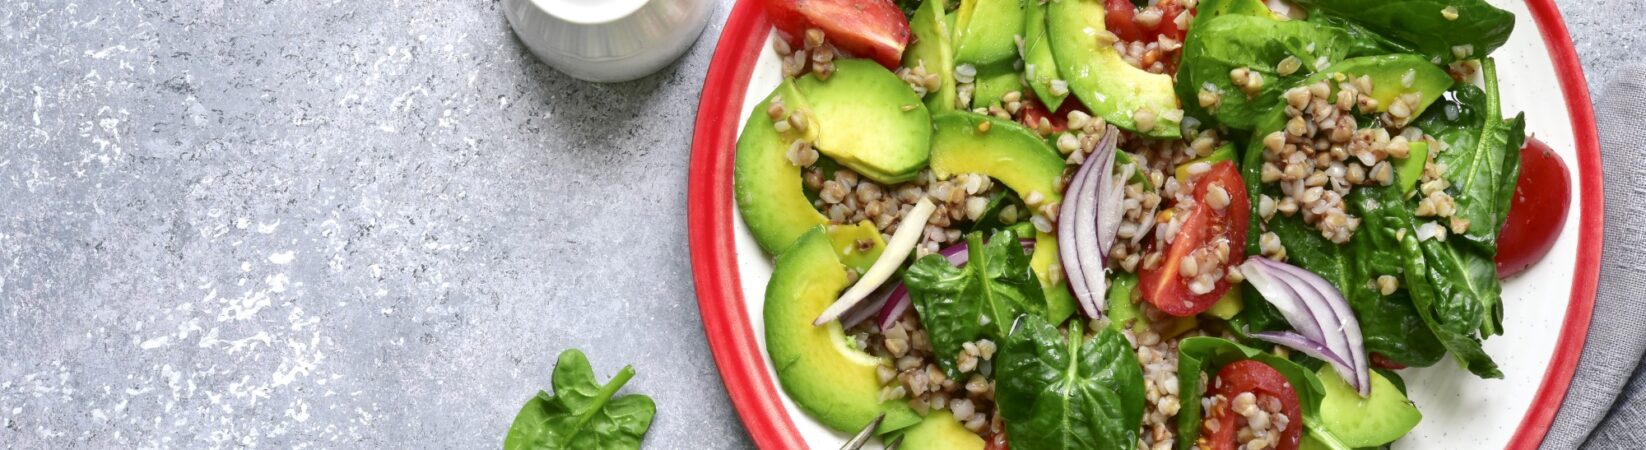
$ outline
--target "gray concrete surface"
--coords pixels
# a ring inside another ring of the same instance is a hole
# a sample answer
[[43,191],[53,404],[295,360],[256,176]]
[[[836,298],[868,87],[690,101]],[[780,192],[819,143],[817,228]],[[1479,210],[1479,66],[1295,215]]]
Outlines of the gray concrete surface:
[[[497,1],[485,0],[425,2],[26,1],[0,2],[0,446],[8,448],[185,448],[212,447],[495,448],[521,402],[546,384],[555,353],[570,346],[585,349],[602,377],[631,362],[639,372],[628,391],[650,394],[659,406],[648,448],[712,449],[749,447],[709,357],[693,295],[684,217],[689,138],[698,92],[728,5],[682,61],[649,78],[611,86],[581,83],[534,61],[509,32]],[[1601,1],[1563,4],[1594,86],[1642,49],[1642,1]]]

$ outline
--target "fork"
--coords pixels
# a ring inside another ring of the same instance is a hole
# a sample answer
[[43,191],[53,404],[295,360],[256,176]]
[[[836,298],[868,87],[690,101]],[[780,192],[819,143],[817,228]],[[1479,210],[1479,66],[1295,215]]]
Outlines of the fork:
[[[874,436],[874,432],[884,419],[885,414],[881,413],[845,444],[840,450],[861,450],[868,441]],[[898,436],[885,446],[883,450],[896,450],[900,445],[902,441],[902,436]]]

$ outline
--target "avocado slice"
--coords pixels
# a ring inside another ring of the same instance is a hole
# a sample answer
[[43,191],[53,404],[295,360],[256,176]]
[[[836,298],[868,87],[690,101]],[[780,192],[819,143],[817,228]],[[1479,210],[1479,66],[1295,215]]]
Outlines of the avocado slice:
[[979,67],[1003,63],[1010,64],[1011,59],[1017,55],[1016,37],[1022,34],[1024,12],[1018,0],[961,0],[956,22],[955,59],[958,64],[971,64]]
[[[1384,112],[1394,100],[1408,93],[1418,93],[1419,102],[1411,107],[1410,117],[1415,118],[1452,86],[1453,80],[1447,72],[1420,56],[1409,54],[1390,54],[1346,59],[1312,75],[1298,85],[1305,86],[1324,80],[1329,80],[1334,96],[1339,88],[1338,84],[1366,75],[1373,81],[1373,89],[1369,96],[1378,101],[1377,112]],[[1283,111],[1276,109],[1265,115],[1252,135],[1247,148],[1262,149],[1262,138],[1284,127],[1287,119]],[[1411,83],[1404,82],[1409,76]]]
[[1426,167],[1429,151],[1428,143],[1423,141],[1410,142],[1407,158],[1397,159],[1395,166],[1397,181],[1401,187],[1402,192],[1409,193],[1415,188]]
[[882,184],[891,185],[914,179],[927,162],[929,154],[930,118],[926,107],[904,81],[890,71],[871,60],[861,59],[847,59],[835,61],[835,71],[826,81],[810,73],[793,84],[810,105],[811,116],[816,119],[818,127],[815,145],[818,151],[862,175]]
[[1329,366],[1322,366],[1316,373],[1324,388],[1324,394],[1319,409],[1322,425],[1343,444],[1353,447],[1374,447],[1389,443],[1407,434],[1422,420],[1422,414],[1402,393],[1397,386],[1375,370],[1370,373],[1371,384],[1370,395],[1364,399]]
[[[1036,134],[1013,121],[963,112],[952,112],[935,114],[933,122],[931,169],[940,180],[959,174],[976,173],[990,176],[1025,198],[1038,191],[1048,202],[1061,202],[1061,192],[1058,188],[1065,166],[1062,157]],[[1030,262],[1047,297],[1050,323],[1059,323],[1074,313],[1074,299],[1063,280],[1052,284],[1049,273],[1062,268],[1058,258],[1056,237],[1045,233],[1036,233],[1036,245]]]
[[871,221],[865,220],[856,224],[832,224],[827,226],[826,231],[834,248],[842,263],[848,267],[862,273],[866,271],[881,254],[885,248],[885,241],[882,235]]
[[1019,73],[1010,66],[1011,65],[1000,65],[983,67],[978,69],[971,106],[975,108],[999,105],[1001,99],[1006,93],[1014,91],[1021,91],[1023,87]]
[[[786,80],[759,104],[746,122],[738,141],[734,164],[734,197],[741,215],[760,247],[771,255],[787,247],[808,230],[828,222],[827,218],[816,210],[804,192],[800,168],[789,161],[787,152],[792,140],[803,136],[794,130],[779,134],[765,112],[774,99],[780,98],[789,111],[807,107],[806,102],[790,81]],[[808,126],[808,133],[815,133],[817,126]]]
[[1191,178],[1190,174],[1188,173],[1189,167],[1197,163],[1201,163],[1214,164],[1225,161],[1235,161],[1238,167],[1238,161],[1236,161],[1236,151],[1233,143],[1226,143],[1217,148],[1209,155],[1191,160],[1178,165],[1175,169],[1175,175],[1178,180],[1185,182]]
[[830,428],[844,432],[854,432],[882,413],[886,415],[877,432],[883,434],[910,426],[922,420],[902,399],[879,401],[881,387],[876,372],[878,366],[890,363],[858,350],[835,320],[818,327],[811,323],[849,285],[846,272],[822,227],[814,227],[777,256],[772,274],[767,286],[763,313],[766,346],[781,386],[797,406]]
[[[1132,66],[1125,62],[1112,45],[1100,42],[1099,35],[1106,33],[1104,3],[1100,0],[1051,0],[1047,12],[1047,36],[1060,73],[1068,82],[1071,93],[1096,115],[1103,117],[1110,124],[1157,138],[1180,138],[1181,111],[1171,76],[1163,74],[1154,74]],[[1141,129],[1134,115],[1141,110],[1153,111],[1155,118],[1147,129]]]
[[926,72],[938,74],[941,79],[939,89],[933,92],[929,92],[925,98],[925,104],[930,112],[952,111],[956,108],[957,88],[953,70],[955,65],[954,60],[952,38],[953,32],[943,10],[943,0],[925,0],[910,18],[910,27],[915,39],[909,44],[902,66],[911,68],[924,64]]
[[902,443],[899,448],[905,450],[982,450],[985,446],[985,441],[977,434],[967,429],[955,419],[949,411],[937,410],[930,413],[919,423],[904,431]]
[[1025,74],[1029,85],[1048,111],[1057,111],[1068,95],[1067,90],[1061,95],[1052,94],[1052,81],[1061,79],[1046,33],[1046,5],[1038,0],[1026,0],[1025,11],[1023,57],[1025,64]]
[[[1447,72],[1420,56],[1411,54],[1391,54],[1345,59],[1308,78],[1302,85],[1311,84],[1329,77],[1332,81],[1334,95],[1337,87],[1335,82],[1345,81],[1367,75],[1373,82],[1371,97],[1378,101],[1378,111],[1383,112],[1396,99],[1408,93],[1417,93],[1422,101],[1413,106],[1409,117],[1416,118],[1431,104],[1453,85],[1454,81]],[[1411,84],[1404,82],[1407,77],[1411,78]]]

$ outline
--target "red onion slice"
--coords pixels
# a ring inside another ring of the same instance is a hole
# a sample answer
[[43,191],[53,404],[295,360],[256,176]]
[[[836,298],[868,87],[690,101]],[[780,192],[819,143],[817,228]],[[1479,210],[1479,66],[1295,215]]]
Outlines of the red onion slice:
[[1109,199],[1114,196],[1113,166],[1118,130],[1108,126],[1093,153],[1086,160],[1065,192],[1063,208],[1059,212],[1059,250],[1061,263],[1082,311],[1088,317],[1099,317],[1104,313],[1106,284],[1105,271],[1108,249],[1118,228],[1119,205]]
[[1347,370],[1348,365],[1345,358],[1341,357],[1322,345],[1299,334],[1288,331],[1273,331],[1252,333],[1253,338],[1288,347],[1332,365],[1335,371],[1346,380],[1354,379],[1356,375],[1351,371]]
[[[1363,396],[1369,395],[1370,382],[1369,365],[1365,356],[1363,337],[1357,321],[1342,294],[1323,278],[1296,266],[1253,256],[1239,267],[1246,278],[1262,295],[1264,299],[1276,307],[1298,333],[1292,333],[1297,339],[1272,340],[1254,334],[1254,336],[1293,348],[1329,362]],[[1318,357],[1311,352],[1329,354],[1336,358]],[[1300,341],[1307,341],[1312,345],[1303,345]]]
[[[1367,390],[1370,388],[1369,358],[1364,348],[1363,333],[1356,317],[1348,302],[1338,290],[1325,279],[1304,269],[1284,263],[1270,261],[1267,263],[1311,286],[1327,300],[1322,303],[1332,311],[1339,322],[1348,352],[1344,357],[1350,359],[1350,364],[1363,369],[1358,372],[1359,379],[1357,386]],[[1368,395],[1369,391],[1362,390],[1362,395]]]

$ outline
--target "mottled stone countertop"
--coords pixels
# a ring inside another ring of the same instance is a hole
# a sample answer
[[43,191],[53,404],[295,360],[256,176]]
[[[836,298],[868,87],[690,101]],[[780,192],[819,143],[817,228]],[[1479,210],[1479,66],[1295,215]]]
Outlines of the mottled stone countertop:
[[[535,61],[509,31],[497,0],[390,2],[20,1],[0,3],[0,447],[236,447],[479,448],[497,446],[520,403],[546,384],[554,356],[567,346],[585,349],[602,377],[631,362],[639,373],[627,389],[652,395],[660,409],[647,443],[652,448],[711,449],[749,447],[712,364],[693,296],[684,214],[690,131],[701,83],[729,5],[722,4],[704,36],[680,62],[639,81],[609,85],[578,82]],[[1639,60],[1646,12],[1640,0],[1562,3],[1596,90],[1623,64]]]

